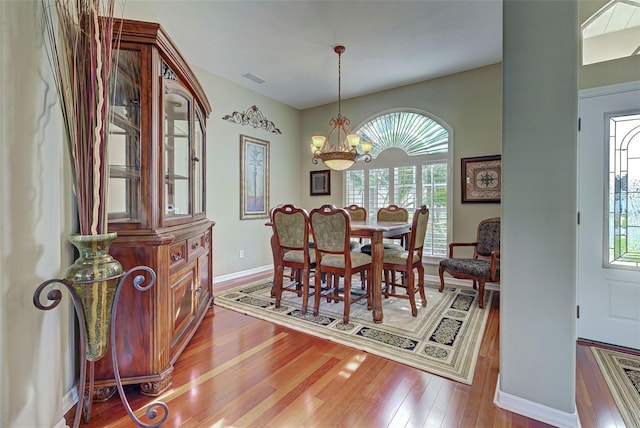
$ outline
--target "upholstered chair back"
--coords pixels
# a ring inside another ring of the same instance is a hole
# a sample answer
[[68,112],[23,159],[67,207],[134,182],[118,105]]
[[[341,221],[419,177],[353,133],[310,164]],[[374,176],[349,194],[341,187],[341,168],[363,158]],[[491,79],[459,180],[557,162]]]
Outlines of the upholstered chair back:
[[292,205],[287,205],[275,210],[273,214],[273,222],[278,241],[281,247],[285,249],[302,249],[306,247],[308,243],[308,218],[306,212],[300,208],[296,208]]
[[365,221],[367,218],[367,212],[366,208],[353,204],[349,206],[344,208],[348,213],[352,221]]
[[310,214],[310,221],[316,247],[320,252],[339,253],[345,253],[349,251],[349,242],[350,217],[346,210],[330,205],[323,205],[322,207],[312,210]]
[[407,209],[400,207],[396,205],[389,205],[388,207],[384,207],[379,209],[377,213],[377,221],[401,221],[406,222],[409,218],[409,213]]
[[499,216],[494,218],[486,219],[479,223],[477,231],[477,242],[476,249],[477,255],[484,257],[490,257],[493,250],[500,250],[500,220]]
[[414,214],[412,226],[412,231],[410,247],[414,249],[423,248],[427,231],[429,218],[429,211],[425,205],[422,205]]

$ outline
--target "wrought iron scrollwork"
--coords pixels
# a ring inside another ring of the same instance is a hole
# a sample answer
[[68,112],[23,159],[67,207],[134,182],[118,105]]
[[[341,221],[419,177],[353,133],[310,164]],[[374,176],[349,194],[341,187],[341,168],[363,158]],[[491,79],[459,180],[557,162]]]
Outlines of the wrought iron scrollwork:
[[[115,334],[115,329],[117,313],[117,304],[123,283],[136,272],[143,271],[147,272],[150,278],[148,282],[144,274],[135,275],[132,282],[136,290],[144,292],[151,288],[155,284],[156,274],[152,269],[146,266],[137,266],[129,270],[120,276],[113,303],[112,316],[110,322],[111,352],[115,382],[122,402],[129,416],[139,427],[154,428],[165,422],[168,416],[168,406],[162,402],[153,402],[146,408],[146,416],[153,423],[146,423],[137,418],[129,404],[124,391],[118,367]],[[64,285],[71,295],[80,326],[85,326],[85,316],[80,299],[71,282],[64,279],[51,279],[40,284],[34,293],[33,302],[36,307],[41,310],[51,310],[58,306],[62,299],[62,291],[58,288],[52,288],[55,283]],[[74,428],[78,428],[83,411],[85,423],[90,420],[94,379],[94,361],[89,361],[89,382],[87,387],[87,357],[86,350],[87,334],[84,328],[80,328],[80,357],[84,363],[80,365],[80,374],[79,387],[80,391],[74,419]],[[42,296],[46,289],[46,297],[51,303],[42,303]],[[104,278],[92,282],[105,281]]]
[[243,125],[251,125],[255,128],[261,128],[277,134],[282,134],[282,132],[276,127],[274,123],[266,118],[257,106],[253,105],[244,112],[235,111],[231,114],[226,115],[221,119]]

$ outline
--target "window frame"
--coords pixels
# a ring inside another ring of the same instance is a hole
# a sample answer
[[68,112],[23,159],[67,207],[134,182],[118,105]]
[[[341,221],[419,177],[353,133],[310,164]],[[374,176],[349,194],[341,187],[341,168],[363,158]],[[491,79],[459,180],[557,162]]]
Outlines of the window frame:
[[[450,242],[453,235],[453,210],[454,178],[452,174],[453,166],[453,156],[454,134],[452,128],[440,118],[430,113],[420,110],[403,108],[384,111],[365,120],[356,128],[356,132],[367,123],[387,114],[402,112],[419,114],[435,122],[446,130],[448,135],[447,152],[411,156],[401,148],[393,147],[383,150],[378,156],[367,163],[358,161],[354,166],[343,172],[343,204],[347,206],[348,191],[347,187],[348,183],[347,174],[351,171],[365,171],[363,185],[364,189],[363,206],[367,208],[369,218],[375,218],[377,212],[371,212],[370,205],[369,182],[370,176],[369,171],[376,169],[389,169],[389,204],[394,203],[395,181],[394,168],[409,167],[415,167],[416,179],[416,207],[410,211],[410,219],[415,210],[422,204],[422,187],[423,165],[438,163],[445,163],[447,172],[447,199],[446,208],[447,212],[446,229],[446,243]],[[447,256],[445,252],[444,256],[423,254],[423,264],[437,265],[442,258]]]

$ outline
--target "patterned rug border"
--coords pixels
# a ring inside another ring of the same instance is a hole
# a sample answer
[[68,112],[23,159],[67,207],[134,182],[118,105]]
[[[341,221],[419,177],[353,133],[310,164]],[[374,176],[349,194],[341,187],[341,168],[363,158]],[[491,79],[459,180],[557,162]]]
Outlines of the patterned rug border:
[[[640,427],[640,356],[592,346],[591,350],[607,384],[624,422],[627,427]],[[632,384],[632,375],[637,385]],[[625,369],[631,372],[625,374]]]
[[[299,306],[288,299],[295,299],[295,293],[284,293],[281,309],[276,310],[270,297],[256,295],[270,287],[271,282],[269,278],[216,293],[214,304],[235,311],[375,355],[468,385],[472,383],[480,347],[485,330],[494,292],[485,290],[485,309],[478,309],[476,290],[448,287],[438,295],[436,284],[426,284],[427,291],[433,294],[426,308],[421,308],[418,297],[419,316],[407,324],[418,324],[415,331],[404,330],[400,327],[373,323],[370,311],[364,310],[365,315],[359,318],[353,315],[348,325],[342,324],[342,317],[321,311],[318,318],[313,317],[310,309],[305,316],[300,314]],[[435,343],[433,339],[439,331],[453,328],[458,328],[452,344]],[[395,305],[408,305],[408,300],[390,298],[384,301],[383,308]],[[383,334],[392,345],[375,340]],[[456,307],[462,300],[466,305],[466,313]],[[366,333],[373,330],[376,338],[368,337]],[[456,315],[462,319],[456,324]],[[340,311],[343,305],[336,304]],[[252,304],[240,302],[241,299]],[[412,318],[409,311],[407,317]],[[248,296],[249,291],[254,297]]]

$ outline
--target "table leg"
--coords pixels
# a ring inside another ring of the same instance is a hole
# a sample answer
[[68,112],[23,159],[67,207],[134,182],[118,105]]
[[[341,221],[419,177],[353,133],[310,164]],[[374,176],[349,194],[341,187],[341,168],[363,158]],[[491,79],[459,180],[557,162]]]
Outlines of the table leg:
[[383,260],[384,257],[383,252],[383,239],[382,232],[377,231],[373,233],[371,240],[372,251],[371,255],[372,259],[372,269],[370,281],[370,285],[372,293],[373,307],[373,321],[376,323],[381,323],[383,319],[382,302],[382,282]]

